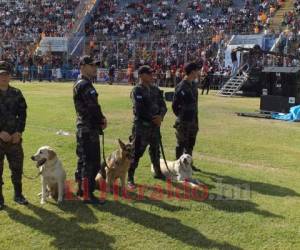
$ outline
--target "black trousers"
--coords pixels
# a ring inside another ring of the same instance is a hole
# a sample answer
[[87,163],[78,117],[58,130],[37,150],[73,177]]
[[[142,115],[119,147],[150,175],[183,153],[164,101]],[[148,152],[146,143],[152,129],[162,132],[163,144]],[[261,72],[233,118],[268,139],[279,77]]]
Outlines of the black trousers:
[[208,95],[210,88],[210,84],[212,79],[210,79],[212,78],[207,76],[203,81],[202,86],[202,95],[203,95],[205,90],[207,90],[206,94]]
[[79,129],[76,134],[77,140],[77,147],[76,152],[78,157],[77,168],[75,174],[75,178],[78,183],[81,183],[84,179],[88,179],[88,190],[91,194],[95,189],[95,178],[101,167],[101,158],[100,147],[99,132],[94,130],[86,131]]
[[191,155],[192,157],[194,145],[195,146],[197,134],[199,129],[198,128],[198,123],[188,122],[176,122],[175,126],[176,132],[175,131],[177,141],[176,152],[176,159],[179,159],[181,155],[185,153]]
[[15,195],[19,197],[22,193],[22,178],[23,168],[24,154],[23,150],[22,143],[16,144],[7,143],[3,142],[0,138],[0,189],[2,189],[2,185],[4,184],[2,176],[3,174],[4,158],[6,157],[9,167],[11,171],[11,180],[13,184],[15,191]]
[[140,159],[143,155],[148,145],[149,147],[149,155],[155,171],[159,174],[160,168],[160,134],[159,127],[151,126],[144,126],[140,124],[136,124],[133,126],[131,139],[133,139],[133,145],[134,157],[130,166],[128,174],[128,178],[130,179],[134,177],[134,174],[137,167]]
[[205,90],[207,90],[206,95],[208,95],[210,88],[210,83],[209,82],[205,84],[202,86],[202,95],[203,95]]

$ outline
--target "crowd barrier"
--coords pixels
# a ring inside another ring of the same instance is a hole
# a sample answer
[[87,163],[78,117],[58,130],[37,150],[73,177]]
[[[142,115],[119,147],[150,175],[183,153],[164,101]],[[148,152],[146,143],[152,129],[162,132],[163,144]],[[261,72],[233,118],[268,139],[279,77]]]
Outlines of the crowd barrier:
[[[24,82],[37,81],[44,82],[42,81],[55,82],[59,82],[74,81],[78,78],[80,73],[78,69],[67,70],[59,69],[49,69],[39,72],[33,68],[27,75],[22,72],[15,72],[12,77],[15,80],[19,80]],[[94,80],[95,83],[109,83],[121,85],[128,85],[133,83],[129,82],[129,78],[127,74],[127,69],[123,69],[115,70],[114,76],[109,76],[109,70],[104,68],[99,68],[97,71],[97,76]],[[229,76],[225,76],[221,74],[214,74],[210,83],[211,89],[219,89],[229,78]],[[166,87],[166,79],[160,79],[159,81],[157,77],[154,73],[154,80],[155,84],[162,87]],[[173,87],[177,84],[174,76],[168,85]],[[132,81],[135,83],[138,81],[135,73]],[[201,83],[200,81],[199,87],[201,87]]]

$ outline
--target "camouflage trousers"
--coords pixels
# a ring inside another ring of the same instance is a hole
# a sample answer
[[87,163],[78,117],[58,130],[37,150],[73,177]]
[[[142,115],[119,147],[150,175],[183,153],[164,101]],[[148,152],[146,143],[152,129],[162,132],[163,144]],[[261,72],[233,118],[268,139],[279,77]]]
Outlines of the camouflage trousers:
[[3,142],[0,138],[0,189],[4,183],[2,175],[3,175],[4,160],[6,156],[6,158],[8,162],[9,167],[11,171],[11,180],[14,186],[16,195],[20,195],[22,192],[22,178],[23,168],[24,154],[23,150],[22,143],[16,144],[7,143]]
[[150,158],[155,170],[160,170],[160,139],[161,141],[159,127],[155,127],[152,125],[138,124],[134,124],[132,129],[132,133],[131,140],[133,140],[133,147],[134,155],[128,174],[129,178],[134,177],[135,170],[138,166],[140,158],[142,157],[148,145],[149,147],[149,152]]
[[88,131],[84,131],[80,129],[78,129],[76,134],[77,142],[76,154],[78,155],[77,169],[75,173],[75,177],[76,181],[80,183],[85,178],[87,178],[89,185],[89,192],[93,192],[95,188],[95,178],[100,169],[101,165],[100,143],[99,136],[99,132],[92,130]]
[[195,144],[198,131],[198,125],[197,123],[183,122],[176,122],[174,126],[176,130],[175,134],[176,134],[177,143],[176,148],[176,159],[180,158],[181,155],[185,153],[191,155],[192,155],[194,146]]

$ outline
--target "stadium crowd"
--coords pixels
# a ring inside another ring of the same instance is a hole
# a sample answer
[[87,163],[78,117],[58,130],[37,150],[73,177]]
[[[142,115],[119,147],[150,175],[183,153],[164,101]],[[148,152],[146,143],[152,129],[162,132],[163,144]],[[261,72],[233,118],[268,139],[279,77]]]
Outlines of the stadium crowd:
[[80,0],[68,0],[62,1],[58,0],[52,1],[47,1],[28,0],[24,1],[1,1],[0,6],[0,31],[2,35],[1,42],[1,55],[2,59],[9,61],[17,66],[27,64],[31,64],[32,56],[41,37],[45,36],[60,37],[65,36],[67,32],[71,29],[75,20],[74,15],[74,11]]
[[[121,70],[128,70],[129,80],[138,66],[146,63],[152,66],[156,71],[157,81],[162,82],[166,85],[175,84],[181,73],[185,61],[199,61],[203,66],[203,73],[216,72],[221,75],[227,76],[231,69],[224,66],[224,49],[231,34],[252,33],[258,33],[269,28],[270,19],[281,6],[283,0],[248,1],[243,2],[235,0],[191,0],[187,1],[177,0],[102,0],[91,19],[86,25],[85,30],[88,40],[86,47],[100,59],[102,63],[101,68]],[[39,39],[43,36],[65,36],[75,23],[74,10],[81,0],[72,0],[56,1],[12,1],[8,3],[0,3],[0,29],[4,35],[1,44],[1,58],[11,62],[15,67],[17,76],[26,80],[37,77],[42,75],[44,79],[72,78],[78,67],[76,58],[68,60],[52,55],[41,57],[34,54]],[[286,14],[286,23],[297,26],[298,22],[296,17],[299,1],[295,1],[295,12]]]
[[268,27],[271,17],[282,6],[282,0],[267,0],[259,2],[246,0],[242,5],[240,1],[234,2],[231,0],[194,0],[190,1],[170,0],[159,1],[145,0],[126,1],[110,0],[103,0],[100,4],[90,23],[86,24],[86,32],[89,36],[94,35],[99,39],[104,39],[111,36],[124,37],[130,39],[134,39],[140,36],[157,34],[166,35],[182,32],[187,34],[194,33],[216,34],[223,30],[226,34],[239,33],[259,32]]
[[[199,60],[215,67],[217,71],[226,73],[230,70],[224,67],[223,50],[231,34],[259,33],[269,28],[270,19],[282,5],[282,0],[248,1],[241,5],[241,1],[223,0],[204,0],[200,1],[194,0],[190,1],[170,0],[161,1],[143,0],[126,1],[110,0],[103,0],[90,22],[86,26],[86,33],[90,40],[89,44],[90,50],[96,53],[102,62],[102,67],[109,68],[113,65],[118,68],[125,68],[132,64],[136,68],[143,63],[147,63],[166,72],[171,71],[172,68],[180,68],[186,61]],[[111,38],[116,38],[117,42],[112,42]]]

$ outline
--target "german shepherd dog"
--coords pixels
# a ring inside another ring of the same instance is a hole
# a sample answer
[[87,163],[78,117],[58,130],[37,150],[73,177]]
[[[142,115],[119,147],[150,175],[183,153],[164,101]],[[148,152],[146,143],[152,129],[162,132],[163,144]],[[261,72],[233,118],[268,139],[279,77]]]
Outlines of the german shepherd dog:
[[133,158],[133,148],[132,143],[125,144],[119,139],[118,138],[119,148],[119,149],[113,152],[106,160],[106,166],[104,162],[102,166],[101,165],[102,170],[98,173],[95,179],[98,184],[101,179],[105,179],[107,183],[110,190],[111,191],[115,180],[120,177],[121,185],[122,189],[124,189],[126,184],[126,181],[127,173],[129,169],[131,162]]

